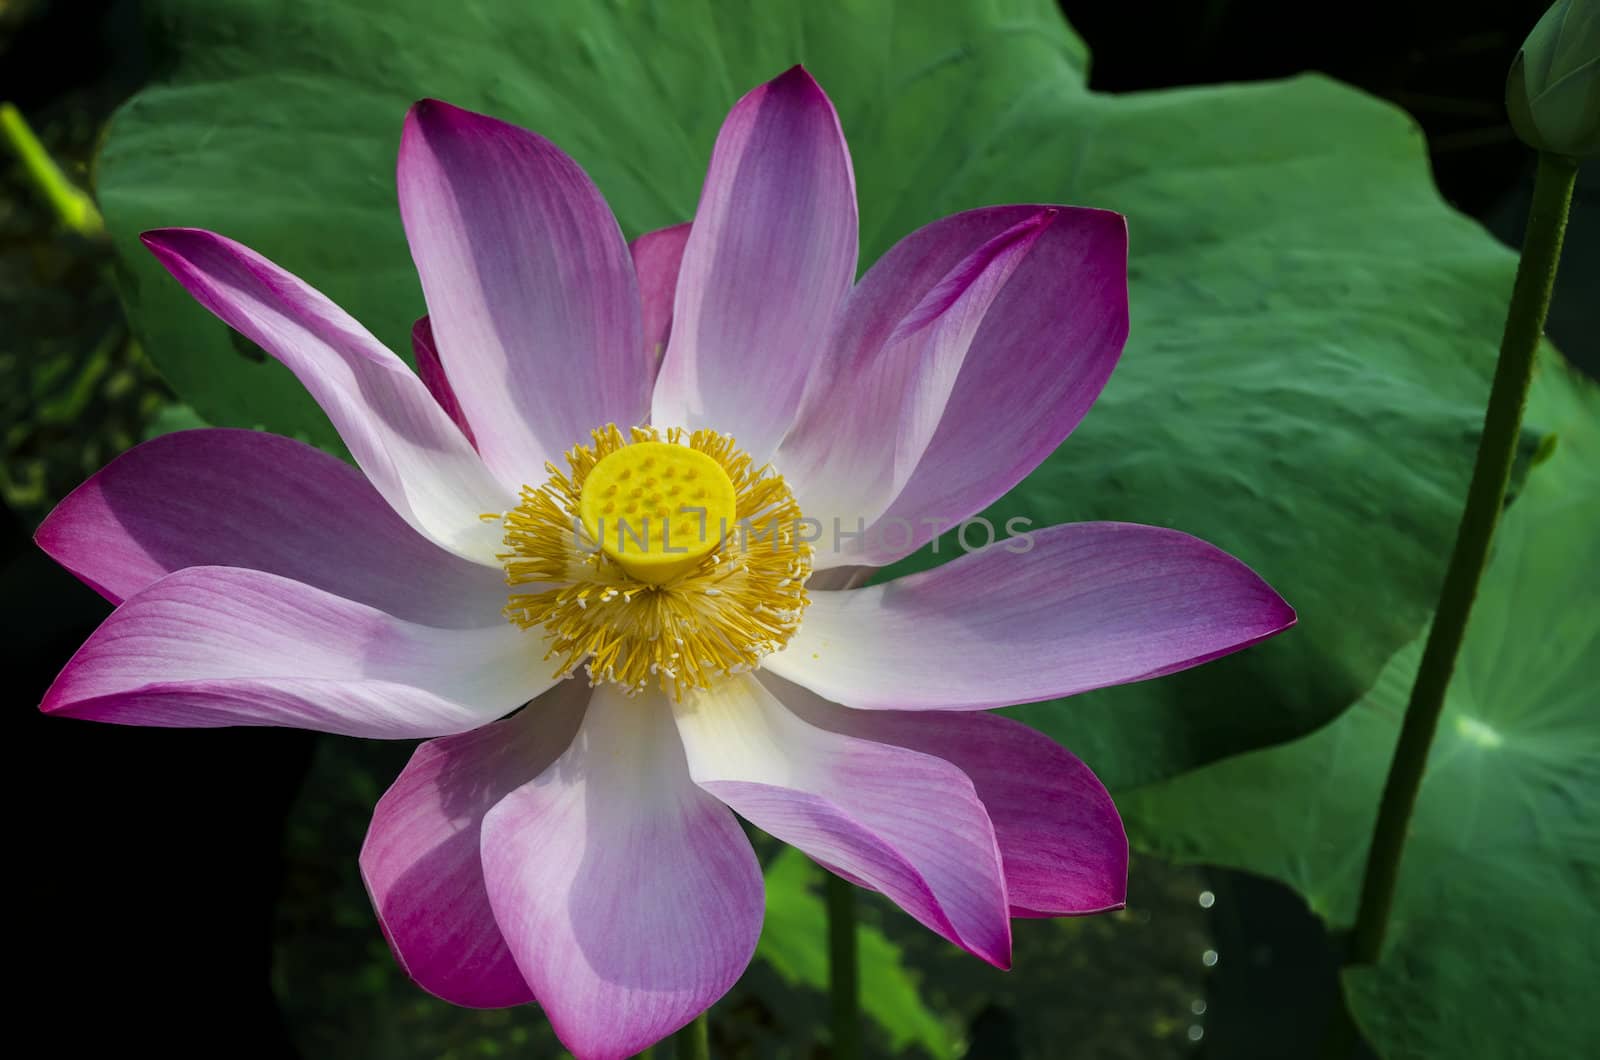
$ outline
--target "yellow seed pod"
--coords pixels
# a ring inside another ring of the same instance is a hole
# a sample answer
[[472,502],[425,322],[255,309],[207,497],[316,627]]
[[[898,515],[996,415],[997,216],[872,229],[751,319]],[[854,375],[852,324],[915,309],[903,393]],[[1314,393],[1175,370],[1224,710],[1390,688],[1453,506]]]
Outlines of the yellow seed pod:
[[603,457],[586,475],[579,501],[579,514],[588,533],[632,577],[651,584],[662,584],[694,568],[733,529],[737,512],[735,487],[722,467],[708,455],[689,446],[649,440],[620,448]]

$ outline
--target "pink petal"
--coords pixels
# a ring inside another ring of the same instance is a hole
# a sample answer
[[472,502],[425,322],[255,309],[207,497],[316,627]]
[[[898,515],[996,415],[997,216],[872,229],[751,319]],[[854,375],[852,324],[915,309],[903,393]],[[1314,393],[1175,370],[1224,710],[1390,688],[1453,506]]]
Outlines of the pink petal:
[[1005,882],[993,827],[969,779],[959,769],[931,755],[816,728],[792,713],[751,675],[728,680],[673,705],[693,779],[762,830],[794,846],[845,877],[881,891],[931,930],[999,967],[1009,966],[1010,932]]
[[213,233],[192,229],[163,229],[144,233],[141,240],[200,303],[287,366],[323,408],[372,485],[409,524],[443,546],[469,558],[494,565],[501,545],[499,529],[478,518],[483,513],[504,511],[515,503],[514,496],[494,482],[468,443],[406,365],[349,316],[315,290],[247,248]]
[[513,717],[463,734],[424,742],[377,805],[360,857],[362,874],[387,940],[401,965],[422,988],[454,1004],[483,1008],[524,1004],[534,996],[517,968],[489,905],[480,852],[480,835],[485,814],[506,795],[538,776],[569,747],[591,693],[586,681],[568,678]]
[[429,318],[424,315],[414,323],[411,333],[411,338],[418,376],[431,395],[472,444],[476,446],[475,437],[440,362]]
[[[896,359],[924,356],[918,348],[898,348],[893,340],[932,303],[983,256],[983,247],[1045,211],[1049,220],[997,294],[987,293],[971,309],[982,310],[981,323],[966,342],[937,425],[905,482],[874,527],[871,512],[847,513],[844,530],[856,530],[859,516],[868,519],[867,546],[850,559],[829,558],[830,547],[819,548],[821,563],[865,561],[881,565],[905,555],[1004,495],[1067,437],[1095,401],[1116,363],[1128,332],[1125,221],[1120,215],[1099,210],[1048,206],[1011,206],[977,210],[944,219],[907,236],[871,269],[851,297],[822,375],[809,392],[821,407],[807,410],[813,425],[791,444],[797,458],[835,433],[846,433],[890,415],[885,406],[895,400],[893,391],[870,385],[875,373],[893,373]],[[831,527],[819,546],[832,546]],[[808,487],[826,495],[826,482]],[[815,457],[798,459],[802,472]],[[778,468],[790,475],[788,458]]]
[[600,192],[575,162],[547,140],[512,125],[435,100],[423,100],[408,113],[399,155],[398,182],[402,219],[421,280],[440,357],[486,464],[508,488],[544,481],[543,464],[588,438],[591,430],[612,422],[625,426],[642,422],[649,405],[650,371],[644,355],[638,293],[626,243]]
[[639,285],[645,346],[650,365],[659,366],[669,339],[673,306],[681,262],[691,226],[688,222],[642,234],[629,245]]
[[173,571],[191,566],[232,566],[276,574],[379,609],[397,617],[436,626],[459,627],[502,624],[505,590],[501,573],[447,552],[410,528],[355,468],[304,443],[262,432],[204,428],[161,436],[122,454],[65,498],[41,525],[35,539],[54,559],[117,604]]
[[847,148],[832,104],[808,73],[798,66],[741,98],[726,119],[718,138],[682,262],[669,346],[656,386],[653,419],[656,424],[706,427],[731,435],[762,464],[787,430],[836,310],[854,278],[858,246],[854,178]]
[[979,709],[1047,699],[1170,674],[1247,647],[1294,624],[1295,613],[1266,583],[1241,562],[1197,538],[1165,528],[1106,522],[1054,526],[959,557],[941,567],[859,590],[813,592],[801,628],[783,651],[767,657],[762,667],[847,707],[890,710]]
[[62,670],[40,706],[45,712],[109,722],[169,727],[286,726],[376,738],[408,738],[456,733],[493,721],[552,685],[555,679],[538,638],[508,623],[477,629],[440,629],[415,624],[276,575],[226,567],[191,567],[169,575],[128,599],[104,621]]
[[[1115,366],[1128,335],[1127,238],[1125,218],[1107,211],[1062,209],[995,300],[968,353],[937,428],[904,488],[878,522],[885,531],[868,537],[883,542],[869,550],[870,561],[881,565],[908,554],[932,538],[931,518],[951,527],[1002,497],[1066,439],[1096,400]],[[887,529],[901,520],[919,530],[908,545],[900,545]]]
[[769,674],[761,679],[785,705],[812,724],[850,736],[908,748],[949,761],[970,778],[991,819],[1003,862],[1012,917],[1079,915],[1119,908],[1125,904],[1129,843],[1110,795],[1088,767],[1045,735],[1011,719],[984,712],[861,711],[841,707]]
[[[920,274],[942,255],[925,253],[908,270],[875,268],[848,298],[830,355],[811,377],[796,422],[780,447],[775,462],[795,489],[805,515],[820,521],[826,531],[818,543],[820,566],[842,559],[834,545],[833,527],[857,531],[873,523],[904,487],[935,432],[971,346],[989,310],[1021,264],[1063,211],[1045,208],[998,208],[963,216],[970,224],[945,222],[929,240],[943,251],[995,217],[1021,213],[1021,219],[971,250],[939,278]],[[916,304],[904,305],[907,292],[924,292]]]
[[611,684],[596,688],[576,738],[557,762],[501,800],[483,819],[481,848],[489,901],[514,958],[563,1043],[583,1060],[628,1057],[691,1021],[731,987],[751,959],[763,916],[763,890],[759,863],[733,815],[690,782],[668,709],[655,697],[625,697]]

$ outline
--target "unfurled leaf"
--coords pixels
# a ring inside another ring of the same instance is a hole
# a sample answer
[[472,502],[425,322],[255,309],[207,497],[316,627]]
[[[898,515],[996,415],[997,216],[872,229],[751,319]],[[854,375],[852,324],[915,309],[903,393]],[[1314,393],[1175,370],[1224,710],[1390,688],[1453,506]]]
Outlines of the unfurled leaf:
[[1002,202],[1060,202],[1126,212],[1132,246],[1132,339],[1101,400],[1068,442],[992,513],[995,522],[1115,519],[1173,526],[1211,541],[1254,567],[1301,613],[1297,630],[1237,657],[1176,677],[1019,711],[1079,753],[1115,790],[1310,731],[1352,703],[1424,621],[1437,587],[1471,460],[1511,271],[1511,255],[1434,192],[1419,131],[1397,110],[1321,78],[1117,96],[1087,91],[1085,49],[1048,0],[900,5],[798,2],[647,5],[568,2],[458,6],[423,0],[370,0],[333,6],[317,0],[158,0],[151,4],[172,61],[170,78],[135,97],[115,119],[99,164],[99,197],[129,270],[125,293],[137,329],[177,390],[206,419],[336,443],[321,415],[280,365],[253,360],[136,245],[138,231],[162,225],[204,226],[245,242],[324,291],[398,351],[425,308],[400,227],[392,177],[402,114],[414,99],[432,95],[536,129],[573,154],[598,183],[629,235],[690,219],[718,123],[741,91],[800,61],[828,88],[854,152],[865,266],[914,227],[961,209]]
[[[1592,996],[1593,942],[1600,934],[1594,895],[1600,876],[1600,609],[1600,391],[1551,357],[1536,384],[1529,408],[1557,425],[1553,454],[1530,473],[1524,494],[1502,521],[1448,695],[1409,830],[1385,952],[1379,965],[1347,971],[1344,984],[1357,1021],[1382,1057],[1563,1057],[1584,1055],[1600,1033]],[[1295,743],[1238,757],[1120,799],[1131,834],[1139,845],[1185,860],[1227,865],[1280,879],[1294,888],[1333,929],[1353,923],[1373,821],[1422,649],[1421,638],[1395,655],[1372,691],[1332,725]]]

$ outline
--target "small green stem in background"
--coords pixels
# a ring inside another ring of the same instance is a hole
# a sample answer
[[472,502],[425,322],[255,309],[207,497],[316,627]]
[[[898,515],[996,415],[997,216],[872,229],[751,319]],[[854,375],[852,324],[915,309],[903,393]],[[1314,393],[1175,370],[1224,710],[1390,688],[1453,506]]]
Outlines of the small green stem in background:
[[709,1047],[708,1018],[706,1013],[702,1013],[673,1037],[677,1060],[709,1060]]
[[[1517,446],[1525,403],[1550,301],[1577,170],[1576,160],[1541,152],[1520,259],[1474,469],[1451,557],[1380,802],[1346,965],[1376,964],[1383,948],[1408,827],[1439,718],[1502,507]],[[1325,1054],[1345,1054],[1356,1030],[1346,1010],[1339,1012]]]
[[70,182],[45,149],[16,107],[9,103],[0,103],[0,137],[18,157],[28,178],[65,226],[82,235],[90,237],[104,236],[105,229],[102,217],[88,194]]
[[830,972],[831,1022],[833,1043],[832,1056],[837,1060],[860,1060],[862,1049],[859,986],[858,940],[855,886],[825,870],[826,903],[828,915]]

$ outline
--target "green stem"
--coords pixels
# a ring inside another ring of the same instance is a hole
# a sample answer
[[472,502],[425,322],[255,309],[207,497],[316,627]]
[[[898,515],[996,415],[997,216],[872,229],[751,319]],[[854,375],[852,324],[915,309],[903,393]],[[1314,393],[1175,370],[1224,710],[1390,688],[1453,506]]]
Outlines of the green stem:
[[71,183],[56,164],[15,106],[9,103],[0,103],[0,137],[18,157],[26,175],[63,224],[82,235],[96,237],[103,235],[105,231],[102,218],[89,195]]
[[706,1013],[702,1013],[675,1035],[674,1040],[677,1060],[709,1060],[708,1018]]
[[855,886],[829,872],[825,872],[829,938],[831,1016],[833,1046],[832,1055],[836,1060],[860,1060],[862,1049],[859,985],[858,942]]
[[1505,496],[1537,350],[1549,305],[1577,170],[1576,160],[1541,152],[1522,251],[1470,486],[1436,611],[1406,711],[1379,808],[1346,965],[1375,964],[1383,949],[1406,835],[1436,727]]

